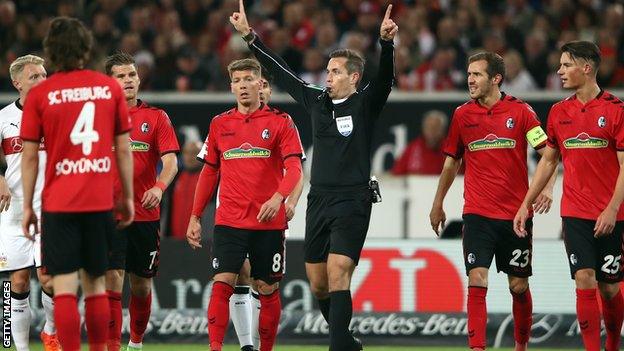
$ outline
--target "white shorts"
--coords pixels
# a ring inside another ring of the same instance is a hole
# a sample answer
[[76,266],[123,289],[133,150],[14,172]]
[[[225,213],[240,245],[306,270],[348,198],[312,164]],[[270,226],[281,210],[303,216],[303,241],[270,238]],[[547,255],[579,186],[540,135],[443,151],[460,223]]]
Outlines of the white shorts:
[[41,246],[40,233],[34,236],[35,240],[31,241],[23,235],[21,224],[22,223],[14,220],[8,222],[4,216],[0,222],[0,272],[13,271],[35,266],[37,268],[41,266]]

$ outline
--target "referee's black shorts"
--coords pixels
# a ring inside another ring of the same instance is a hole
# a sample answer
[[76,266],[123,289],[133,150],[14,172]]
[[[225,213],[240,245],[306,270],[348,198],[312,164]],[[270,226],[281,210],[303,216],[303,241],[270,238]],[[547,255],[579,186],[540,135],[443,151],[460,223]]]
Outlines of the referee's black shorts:
[[365,241],[369,225],[372,205],[370,191],[366,185],[357,189],[346,191],[329,191],[312,188],[309,193],[306,216],[306,225],[304,249],[305,253],[305,263],[317,263],[326,262],[329,253],[351,257],[357,266],[360,257],[361,251]]

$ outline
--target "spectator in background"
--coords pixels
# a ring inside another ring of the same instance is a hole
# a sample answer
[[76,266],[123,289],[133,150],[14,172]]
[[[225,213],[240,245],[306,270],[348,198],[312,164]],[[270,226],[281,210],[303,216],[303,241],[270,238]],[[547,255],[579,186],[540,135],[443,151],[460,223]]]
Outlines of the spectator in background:
[[198,141],[186,141],[182,150],[182,167],[172,188],[170,226],[169,232],[171,237],[182,240],[186,240],[186,232],[188,225],[188,217],[190,219],[193,203],[189,200],[193,198],[196,186],[202,166],[202,163],[197,160],[196,157],[202,147],[202,143]]
[[325,68],[325,63],[327,60],[321,51],[315,48],[310,48],[306,50],[304,57],[303,70],[301,75],[301,79],[311,84],[318,86],[324,86],[325,84],[327,74]]
[[316,48],[321,51],[324,55],[328,56],[330,53],[338,48],[338,31],[334,23],[325,23],[318,27],[316,34]]
[[504,59],[506,71],[506,75],[501,87],[501,90],[512,95],[533,90],[537,88],[535,81],[529,72],[525,69],[521,55],[516,50],[510,50],[504,55]]
[[528,71],[534,79],[538,86],[542,89],[545,85],[546,79],[549,73],[547,59],[548,55],[547,38],[544,33],[533,30],[527,37],[524,42],[525,66]]
[[422,175],[439,175],[442,170],[446,156],[442,152],[441,147],[445,136],[448,123],[448,117],[444,112],[437,110],[432,110],[426,113],[422,121],[422,135],[410,142],[401,156],[395,163],[391,171],[395,175],[421,174]]
[[624,87],[624,69],[622,66],[618,66],[617,61],[616,52],[614,48],[606,46],[600,49],[602,61],[600,62],[597,77],[598,84],[601,86],[619,88]]
[[455,68],[454,64],[456,57],[455,49],[451,47],[441,47],[436,49],[431,60],[421,65],[418,69],[420,76],[419,78],[420,90],[431,92],[438,91],[447,91],[454,90],[465,82],[464,73]]
[[314,37],[315,31],[314,27],[312,23],[305,13],[303,4],[300,2],[288,2],[283,9],[283,17],[284,27],[288,30],[290,38],[290,45],[295,49],[302,51],[308,48]]
[[179,92],[187,92],[193,90],[204,90],[207,86],[207,82],[210,78],[202,69],[197,52],[190,46],[185,46],[178,52],[176,63],[177,67],[177,71],[174,77],[174,82],[175,90]]

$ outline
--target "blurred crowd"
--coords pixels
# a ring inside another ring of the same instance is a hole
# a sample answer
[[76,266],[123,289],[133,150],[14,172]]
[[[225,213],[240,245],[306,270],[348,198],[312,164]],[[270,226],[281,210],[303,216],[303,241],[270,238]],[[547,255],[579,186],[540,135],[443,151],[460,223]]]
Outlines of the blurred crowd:
[[[364,79],[374,75],[380,22],[387,3],[394,3],[393,18],[401,27],[396,41],[397,89],[407,91],[444,91],[465,89],[465,64],[467,56],[478,50],[494,51],[504,56],[507,66],[507,75],[503,90],[512,93],[538,89],[561,90],[555,71],[558,64],[558,48],[562,43],[576,39],[595,41],[601,48],[603,60],[597,81],[604,87],[622,87],[624,83],[624,4],[620,1],[589,0],[501,0],[497,1],[455,0],[246,0],[247,14],[253,28],[272,49],[280,54],[297,73],[310,83],[324,86],[326,57],[336,47],[345,47],[361,51],[368,60]],[[59,15],[79,17],[92,29],[96,42],[91,64],[92,68],[100,68],[104,56],[119,50],[135,55],[142,80],[142,90],[221,91],[230,89],[226,66],[231,60],[249,56],[248,51],[239,36],[232,33],[229,16],[239,8],[236,0],[0,0],[0,90],[12,90],[7,67],[19,55],[40,52],[42,39],[50,19]]]

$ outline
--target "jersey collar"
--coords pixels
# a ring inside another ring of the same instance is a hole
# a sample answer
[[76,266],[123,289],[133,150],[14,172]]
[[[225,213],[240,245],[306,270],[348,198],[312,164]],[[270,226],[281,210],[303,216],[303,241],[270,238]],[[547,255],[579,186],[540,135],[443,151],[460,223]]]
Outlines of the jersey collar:
[[146,107],[148,105],[140,99],[137,99],[137,105],[130,108],[129,107],[129,112],[133,112]]
[[263,103],[261,103],[259,108],[253,112],[249,114],[244,114],[239,111],[236,106],[233,110],[234,112],[235,117],[244,119],[261,117],[262,116],[269,111],[269,107]]
[[23,107],[19,101],[19,97],[15,102],[16,107],[20,110],[23,110]]
[[581,102],[577,97],[576,94],[572,95],[572,100],[574,104],[581,108],[584,108],[592,105],[597,102],[602,98],[605,93],[605,92],[601,87],[600,90],[598,94],[592,99],[583,104]]

